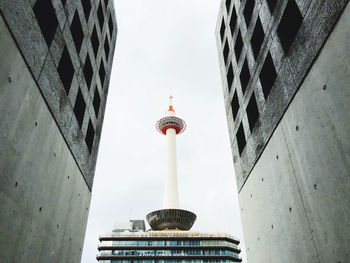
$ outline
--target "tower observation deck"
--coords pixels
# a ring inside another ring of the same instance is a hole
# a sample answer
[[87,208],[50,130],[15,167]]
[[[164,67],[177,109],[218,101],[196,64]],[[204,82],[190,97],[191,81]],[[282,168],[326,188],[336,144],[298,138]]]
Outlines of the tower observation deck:
[[175,116],[175,112],[173,108],[173,97],[169,96],[169,108],[165,117],[161,118],[156,124],[156,129],[162,134],[166,136],[166,158],[165,181],[165,185],[163,203],[163,209],[154,211],[145,216],[147,221],[153,230],[165,230],[167,229],[190,230],[196,219],[196,215],[189,211],[181,209],[180,210],[178,192],[177,174],[176,157],[176,136],[186,130],[186,124],[184,120]]

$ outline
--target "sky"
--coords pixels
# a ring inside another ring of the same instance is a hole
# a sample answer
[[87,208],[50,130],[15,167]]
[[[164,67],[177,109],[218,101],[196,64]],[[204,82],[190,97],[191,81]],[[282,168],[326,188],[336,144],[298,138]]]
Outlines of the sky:
[[177,136],[177,164],[180,207],[194,212],[197,216],[197,220],[192,229],[204,232],[225,232],[240,239],[243,261],[246,262],[245,249],[238,202],[238,197],[226,118],[215,36],[215,30],[220,0],[115,0],[115,6],[118,28],[118,34],[97,163],[82,258],[82,263],[96,263],[98,240],[99,235],[111,233],[115,223],[128,221],[132,219],[144,219],[147,213],[162,208],[165,161],[165,136],[158,133],[155,128],[155,123],[164,116],[168,108],[168,97],[171,88],[174,98],[174,107],[177,116],[185,120],[187,127],[185,132]]

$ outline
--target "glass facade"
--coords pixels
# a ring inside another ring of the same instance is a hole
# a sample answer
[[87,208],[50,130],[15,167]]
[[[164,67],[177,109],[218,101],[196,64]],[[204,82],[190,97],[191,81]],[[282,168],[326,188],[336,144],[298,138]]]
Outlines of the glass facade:
[[222,246],[235,248],[239,249],[237,245],[233,243],[221,240],[119,240],[117,241],[104,241],[103,240],[102,245],[109,246],[138,246],[136,247],[143,246]]
[[240,251],[238,246],[239,241],[231,236],[221,233],[203,233],[196,231],[164,230],[160,231],[152,231],[133,233],[115,233],[108,235],[100,236],[101,245],[97,248],[100,252],[97,256],[97,261],[105,263],[128,262],[132,263],[139,262],[150,262],[154,263],[167,262],[241,262],[242,260],[239,255]]

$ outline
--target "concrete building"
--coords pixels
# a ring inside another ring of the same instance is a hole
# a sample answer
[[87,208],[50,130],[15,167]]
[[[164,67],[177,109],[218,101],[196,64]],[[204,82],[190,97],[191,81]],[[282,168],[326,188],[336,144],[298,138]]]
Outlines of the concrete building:
[[350,120],[350,51],[350,6],[347,0],[332,1],[302,0],[261,0],[227,0],[221,2],[216,31],[217,43],[226,111],[243,225],[248,262],[348,262],[350,255],[350,205]]
[[95,166],[102,126],[117,33],[117,29],[113,1],[103,0],[1,0],[0,5],[0,162],[0,250],[0,262],[80,262],[81,254],[90,202]]
[[111,234],[99,236],[101,244],[97,247],[100,252],[97,256],[97,260],[102,263],[140,262],[145,263],[190,262],[241,262],[242,260],[239,255],[240,251],[238,245],[240,241],[229,235],[220,233],[201,233],[197,231],[164,230],[160,231],[135,231],[131,227],[129,231],[124,228],[120,230],[116,229]]

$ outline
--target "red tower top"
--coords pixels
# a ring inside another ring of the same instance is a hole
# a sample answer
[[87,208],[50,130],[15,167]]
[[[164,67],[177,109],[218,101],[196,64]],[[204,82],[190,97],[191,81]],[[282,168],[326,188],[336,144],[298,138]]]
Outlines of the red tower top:
[[167,129],[171,128],[175,129],[177,135],[181,133],[186,129],[186,125],[185,121],[180,118],[176,117],[175,116],[175,112],[173,108],[172,101],[173,97],[171,94],[169,97],[169,109],[167,113],[168,116],[161,118],[156,124],[156,128],[160,133],[165,135]]

